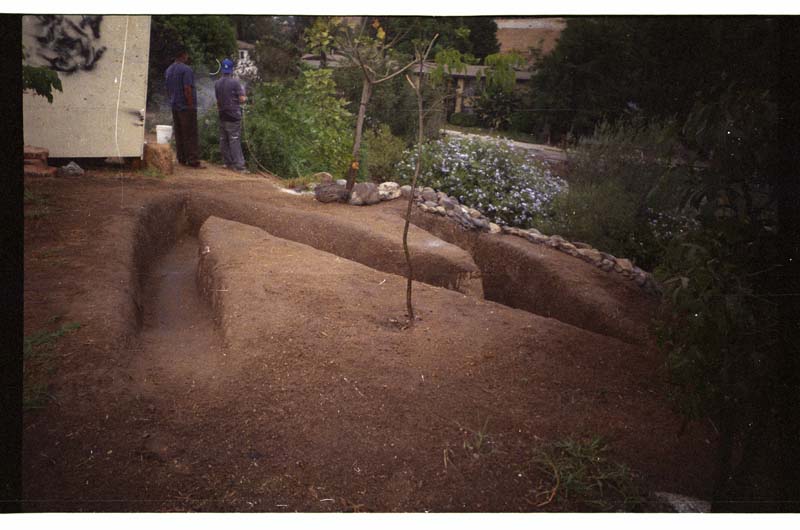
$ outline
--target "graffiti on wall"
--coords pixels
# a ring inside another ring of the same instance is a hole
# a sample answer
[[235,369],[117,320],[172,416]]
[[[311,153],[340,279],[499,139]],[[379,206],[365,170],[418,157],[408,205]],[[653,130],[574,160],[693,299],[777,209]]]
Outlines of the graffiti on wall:
[[79,71],[89,71],[93,70],[104,54],[108,47],[99,45],[103,15],[88,16],[36,15],[32,28],[36,46],[35,53],[37,57],[44,61],[51,69],[69,74]]

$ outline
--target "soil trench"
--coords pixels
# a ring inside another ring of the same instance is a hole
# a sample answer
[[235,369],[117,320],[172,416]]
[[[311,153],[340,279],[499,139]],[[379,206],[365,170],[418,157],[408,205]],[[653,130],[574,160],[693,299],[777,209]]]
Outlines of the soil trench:
[[137,364],[142,376],[135,379],[142,382],[164,376],[165,372],[194,381],[205,380],[217,373],[225,353],[224,343],[216,331],[211,310],[198,293],[195,277],[198,260],[198,238],[185,232],[156,263],[144,280],[143,291],[143,325],[139,336],[141,352]]

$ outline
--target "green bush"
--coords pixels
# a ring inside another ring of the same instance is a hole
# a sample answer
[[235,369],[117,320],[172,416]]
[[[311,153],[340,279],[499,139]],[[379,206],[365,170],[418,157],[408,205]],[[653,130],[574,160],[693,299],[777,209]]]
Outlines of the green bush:
[[212,108],[200,117],[198,131],[200,154],[201,159],[217,163],[221,163],[222,159],[219,142],[219,122],[218,111]]
[[57,72],[46,67],[39,67],[23,64],[22,69],[22,81],[23,91],[27,91],[32,90],[35,94],[46,98],[50,104],[53,102],[53,90],[63,91],[62,84]]
[[570,173],[570,192],[558,198],[553,204],[553,215],[543,221],[540,229],[549,233],[557,233],[569,239],[583,241],[610,253],[633,260],[640,267],[650,270],[658,264],[668,242],[676,235],[690,228],[695,221],[677,212],[680,197],[673,190],[697,178],[687,164],[676,164],[679,149],[677,129],[673,123],[649,122],[635,120],[612,125],[603,122],[596,130],[593,136],[581,139],[577,147],[569,152]]
[[[513,226],[528,227],[550,214],[553,200],[567,189],[566,182],[553,174],[547,165],[520,149],[514,149],[506,142],[451,137],[426,144],[423,148],[420,184],[433,187],[455,197],[462,203],[478,209],[494,221]],[[407,152],[406,159],[398,165],[397,171],[402,180],[411,181],[418,152],[414,149]]]
[[[366,125],[374,127],[384,124],[389,126],[392,134],[401,138],[407,142],[413,142],[417,140],[418,117],[416,96],[402,74],[388,81],[375,85],[366,112]],[[347,102],[347,108],[352,114],[357,114],[361,96],[363,78],[359,69],[354,67],[339,67],[334,70],[333,75],[339,93]],[[426,113],[424,125],[426,138],[434,138],[445,123],[445,115],[442,105],[443,89],[426,84],[424,98],[424,106]]]
[[254,165],[255,160],[275,174],[288,178],[323,171],[343,177],[351,155],[352,141],[352,116],[345,108],[345,101],[336,97],[329,70],[304,71],[301,76],[287,84],[275,83],[265,83],[255,88],[251,104],[245,112],[244,127],[246,158]]
[[366,168],[367,176],[372,180],[378,182],[392,179],[397,165],[403,158],[406,145],[402,139],[392,134],[388,125],[382,124],[376,129],[369,129],[365,131],[362,147],[362,167]]
[[715,500],[725,510],[739,502],[744,510],[765,506],[758,499],[783,499],[791,486],[780,475],[783,465],[797,450],[797,424],[797,314],[781,306],[797,297],[797,269],[791,267],[797,248],[788,243],[796,226],[787,221],[796,208],[790,187],[785,169],[774,162],[781,159],[776,98],[765,90],[752,90],[733,83],[710,88],[696,103],[683,127],[683,135],[708,158],[708,165],[700,172],[698,181],[675,194],[686,198],[684,208],[696,217],[697,228],[674,237],[667,249],[661,266],[656,271],[665,288],[665,301],[658,334],[667,356],[673,401],[686,418],[711,418],[720,434]]
[[653,244],[653,236],[646,223],[639,222],[635,195],[629,192],[615,179],[596,184],[572,184],[568,193],[556,198],[553,205],[554,215],[540,224],[538,228],[546,233],[556,233],[568,239],[586,242],[602,250],[618,256],[632,258],[639,266],[648,266],[652,264],[651,252]]
[[475,105],[475,110],[482,124],[485,126],[495,130],[507,130],[511,122],[512,116],[520,104],[520,99],[515,93],[498,89],[487,89],[482,92],[476,100]]
[[537,125],[537,124],[531,112],[521,111],[515,111],[510,114],[509,121],[509,130],[521,133],[533,133]]
[[459,112],[451,114],[449,121],[452,125],[463,127],[477,127],[479,124],[479,119],[477,115],[463,112]]

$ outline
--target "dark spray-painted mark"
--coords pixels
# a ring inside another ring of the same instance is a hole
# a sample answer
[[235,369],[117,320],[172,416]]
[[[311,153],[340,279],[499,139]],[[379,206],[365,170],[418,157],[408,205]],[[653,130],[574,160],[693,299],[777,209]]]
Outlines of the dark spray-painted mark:
[[37,15],[36,37],[39,47],[36,53],[46,61],[53,70],[70,74],[79,70],[92,71],[108,47],[96,45],[101,35],[101,26],[104,16],[81,16],[77,23],[72,17],[61,15]]

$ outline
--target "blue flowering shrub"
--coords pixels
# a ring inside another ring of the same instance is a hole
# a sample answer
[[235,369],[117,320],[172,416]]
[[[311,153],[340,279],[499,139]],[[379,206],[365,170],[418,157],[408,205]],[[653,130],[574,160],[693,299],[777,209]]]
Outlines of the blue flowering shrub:
[[[458,199],[461,203],[479,210],[486,216],[498,223],[521,227],[532,227],[541,219],[550,215],[554,199],[567,191],[567,182],[552,173],[547,164],[522,149],[514,148],[507,142],[450,137],[426,143],[423,147],[421,172],[418,185],[429,186]],[[417,149],[407,150],[403,161],[397,165],[398,179],[408,183],[413,175],[417,157]]]

